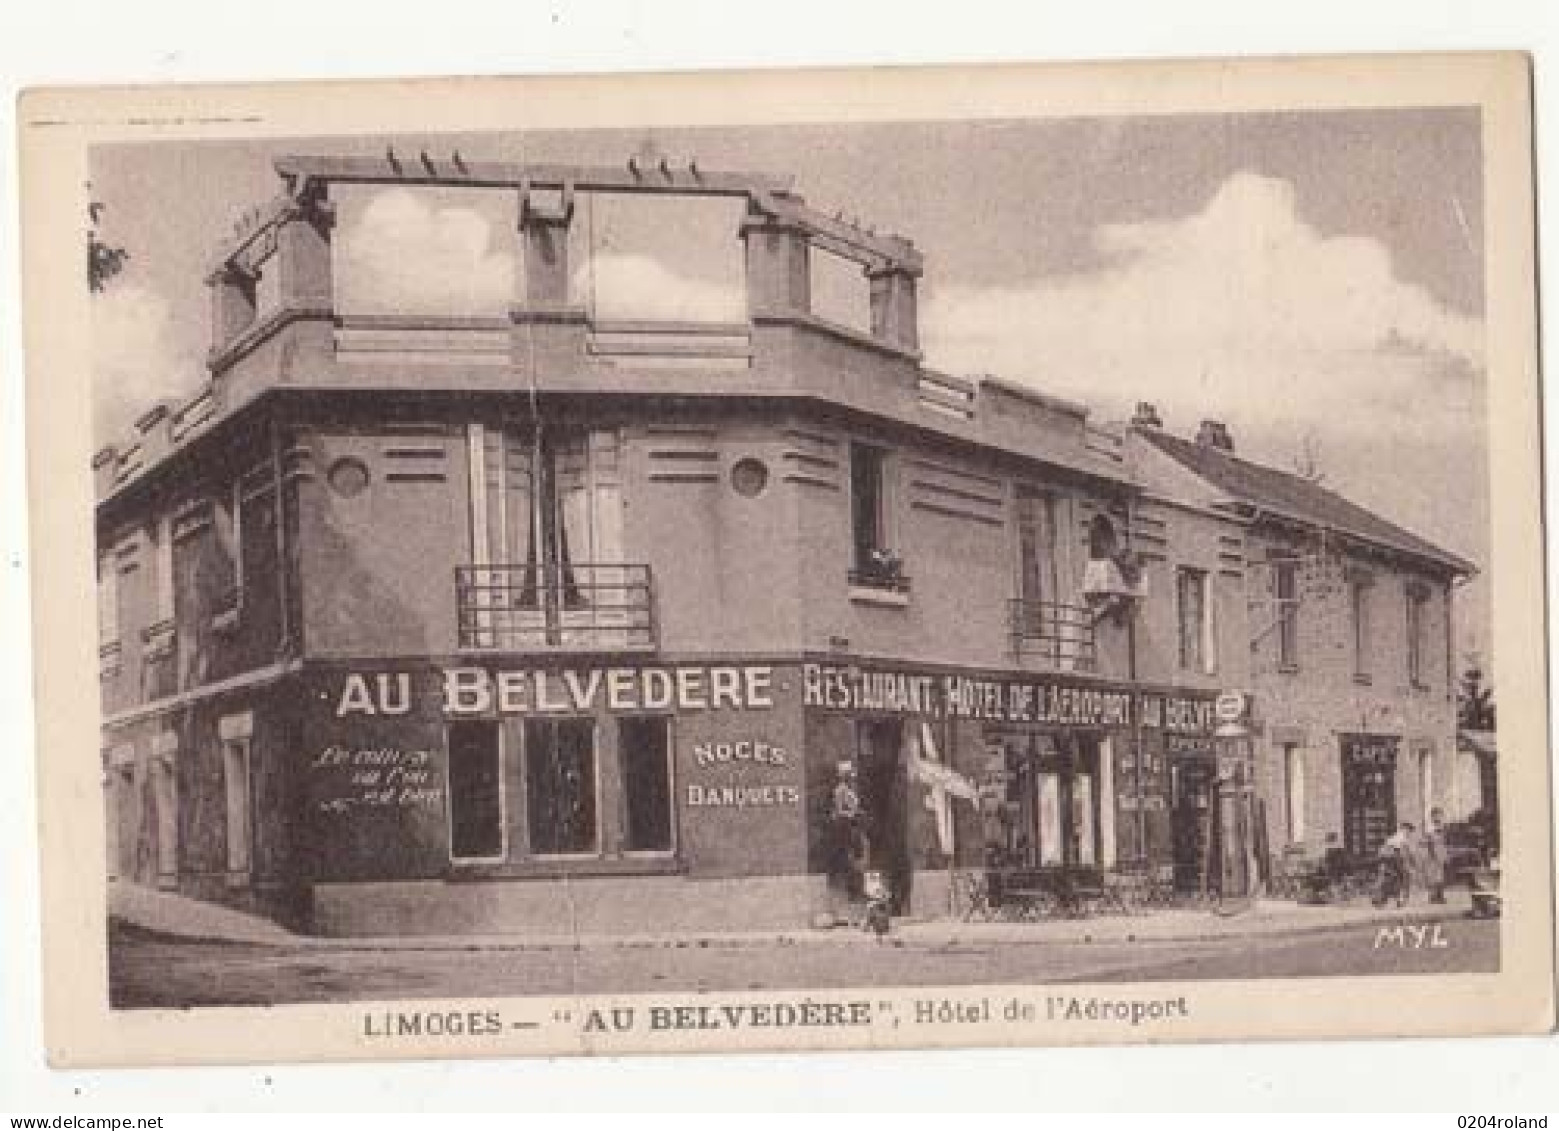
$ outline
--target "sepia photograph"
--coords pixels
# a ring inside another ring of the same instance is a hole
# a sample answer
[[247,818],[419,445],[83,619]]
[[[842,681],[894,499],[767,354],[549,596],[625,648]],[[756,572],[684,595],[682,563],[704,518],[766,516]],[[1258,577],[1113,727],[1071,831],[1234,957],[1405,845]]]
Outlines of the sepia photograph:
[[[46,892],[102,938],[73,977],[125,1035],[226,1007],[326,1006],[347,1055],[670,1048],[670,1041],[890,1044],[1154,1039],[1278,1031],[1256,1003],[1287,989],[1347,1016],[1356,993],[1489,995],[1489,1014],[1417,1020],[1441,1032],[1552,1026],[1552,921],[1540,588],[1540,523],[1530,222],[1525,73],[1518,57],[1400,60],[1403,84],[1318,100],[1327,64],[1299,76],[1299,97],[1215,100],[1217,65],[1184,65],[1185,107],[1023,96],[979,114],[902,109],[734,121],[485,115],[474,128],[257,116],[263,130],[187,118],[79,138],[78,321],[51,321],[81,360],[81,513],[53,507],[96,570],[96,686],[74,669],[68,697],[96,744],[69,751],[70,821],[92,827],[90,853],[45,861],[79,879]],[[1199,1003],[1220,982],[1248,987],[1243,1016]],[[74,608],[72,658],[91,647],[89,617]],[[1414,95],[1474,76],[1463,99]]]

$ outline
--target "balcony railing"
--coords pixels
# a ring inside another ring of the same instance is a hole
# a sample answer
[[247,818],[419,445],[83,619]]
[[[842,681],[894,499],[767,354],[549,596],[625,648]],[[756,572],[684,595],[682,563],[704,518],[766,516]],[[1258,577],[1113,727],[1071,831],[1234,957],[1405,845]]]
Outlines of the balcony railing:
[[457,623],[460,648],[514,650],[556,649],[565,650],[653,649],[657,644],[651,569],[645,564],[582,563],[566,565],[497,565],[465,566],[456,568]]
[[1087,607],[1052,601],[1014,599],[1009,602],[1009,621],[1014,654],[1020,660],[1034,660],[1060,670],[1092,671],[1098,665],[1094,615]]

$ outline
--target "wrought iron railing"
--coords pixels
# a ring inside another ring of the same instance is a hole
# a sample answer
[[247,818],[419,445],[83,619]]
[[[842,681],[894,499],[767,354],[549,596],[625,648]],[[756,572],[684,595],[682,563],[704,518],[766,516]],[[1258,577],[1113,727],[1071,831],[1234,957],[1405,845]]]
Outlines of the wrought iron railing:
[[900,594],[908,594],[910,590],[910,578],[902,572],[874,567],[859,567],[848,570],[848,582],[854,588],[875,589]]
[[1062,670],[1092,670],[1098,665],[1094,618],[1091,610],[1084,606],[1052,601],[1014,599],[1009,602],[1009,624],[1014,655],[1020,660],[1034,660]]
[[564,565],[489,565],[456,567],[458,640],[462,648],[505,650],[546,649],[647,649],[657,646],[652,577],[648,564],[580,563]]

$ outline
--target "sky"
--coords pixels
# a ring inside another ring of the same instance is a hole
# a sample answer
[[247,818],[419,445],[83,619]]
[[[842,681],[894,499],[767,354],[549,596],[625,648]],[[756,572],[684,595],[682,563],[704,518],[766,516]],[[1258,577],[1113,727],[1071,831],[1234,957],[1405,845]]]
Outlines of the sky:
[[[106,205],[102,235],[131,252],[126,269],[94,303],[96,430],[109,443],[153,400],[198,389],[208,343],[207,259],[240,214],[277,193],[271,159],[283,153],[416,155],[616,165],[643,151],[712,169],[788,175],[813,206],[913,239],[925,256],[920,329],[927,365],[957,374],[998,376],[1088,404],[1100,424],[1124,419],[1137,401],[1153,401],[1170,430],[1191,435],[1206,416],[1226,421],[1241,455],[1284,468],[1315,461],[1330,487],[1477,563],[1489,560],[1480,121],[1476,110],[1455,108],[669,130],[609,130],[118,145],[93,151],[92,196]],[[336,237],[338,303],[352,311],[501,312],[513,291],[512,196],[470,190],[340,193]],[[744,315],[737,216],[731,204],[599,196],[582,205],[574,231],[575,295],[601,315],[736,320]],[[819,256],[815,300],[823,314],[850,323],[864,317],[864,280]],[[1463,649],[1479,649],[1487,635],[1483,581],[1461,590]]]

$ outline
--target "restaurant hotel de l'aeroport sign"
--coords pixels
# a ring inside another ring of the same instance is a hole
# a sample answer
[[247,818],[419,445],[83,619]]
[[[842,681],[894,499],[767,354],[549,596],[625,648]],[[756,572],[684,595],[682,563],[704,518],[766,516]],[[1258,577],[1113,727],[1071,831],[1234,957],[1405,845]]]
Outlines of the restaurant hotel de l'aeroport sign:
[[[431,676],[439,679],[444,715],[457,718],[490,715],[548,715],[596,712],[766,710],[776,706],[776,693],[788,689],[786,667],[768,664],[682,664],[517,670],[464,666],[423,673],[346,673],[336,701],[336,716],[408,714],[414,699],[411,681]],[[1216,724],[1214,696],[1110,687],[1035,675],[989,677],[916,671],[856,664],[807,663],[800,664],[800,694],[802,707],[858,713],[892,714],[928,719],[961,719],[1067,728],[1117,729],[1135,726],[1181,734],[1210,734]]]

